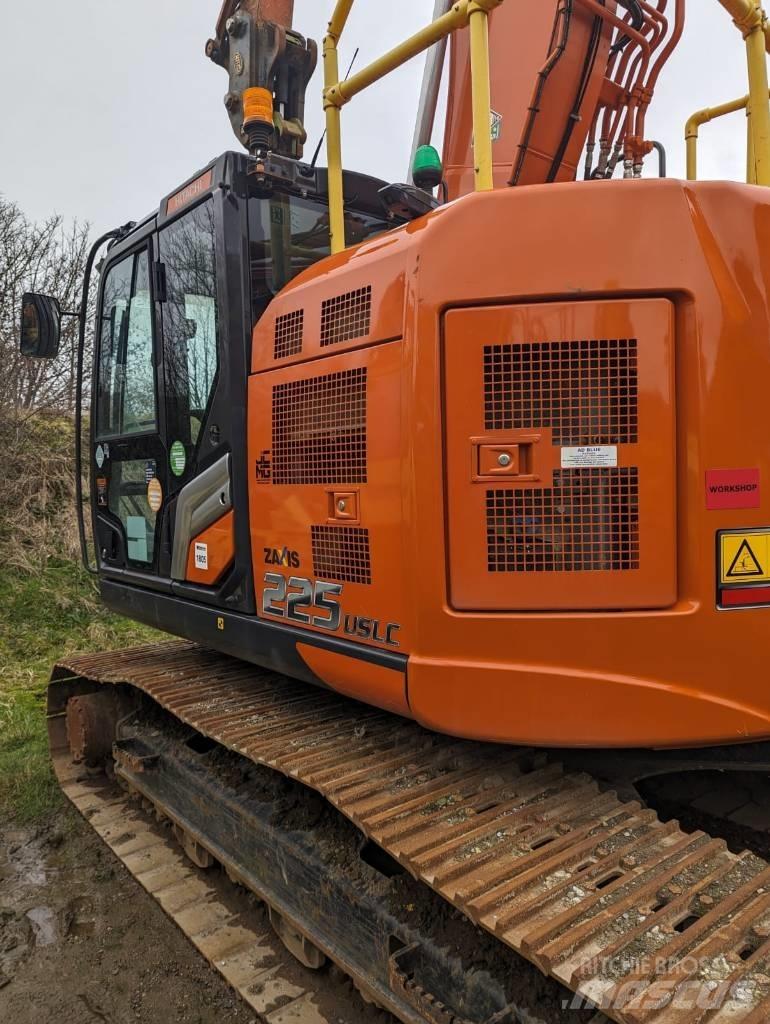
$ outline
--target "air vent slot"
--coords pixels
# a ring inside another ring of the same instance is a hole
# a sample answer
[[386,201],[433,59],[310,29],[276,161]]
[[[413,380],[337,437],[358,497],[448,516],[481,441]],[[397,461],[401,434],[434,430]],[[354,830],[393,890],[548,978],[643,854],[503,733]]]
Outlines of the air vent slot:
[[311,526],[314,577],[327,580],[364,584],[371,584],[371,568],[369,534],[367,529],[355,527],[323,526]]
[[490,573],[568,572],[633,570],[639,568],[639,481],[637,468],[556,470],[552,488],[493,489],[486,492],[487,568]]
[[371,322],[372,287],[367,286],[327,300],[322,303],[321,330],[320,343],[322,347],[369,336]]
[[300,309],[278,316],[275,323],[274,348],[274,356],[276,360],[286,358],[301,353],[302,349],[304,328],[304,309]]
[[637,339],[593,339],[518,344],[488,345],[484,347],[484,380],[485,426],[487,430],[509,429],[552,428],[554,445],[614,445],[638,442],[638,376]]
[[272,395],[273,484],[342,484],[365,483],[367,479],[367,368],[354,369],[274,385]]

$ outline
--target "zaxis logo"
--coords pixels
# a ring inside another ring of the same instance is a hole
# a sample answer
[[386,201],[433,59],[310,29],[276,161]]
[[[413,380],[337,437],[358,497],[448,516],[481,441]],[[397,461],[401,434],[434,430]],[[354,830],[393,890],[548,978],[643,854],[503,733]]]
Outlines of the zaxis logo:
[[285,546],[282,550],[266,547],[264,549],[266,564],[296,568],[300,568],[300,560],[298,552],[290,550]]

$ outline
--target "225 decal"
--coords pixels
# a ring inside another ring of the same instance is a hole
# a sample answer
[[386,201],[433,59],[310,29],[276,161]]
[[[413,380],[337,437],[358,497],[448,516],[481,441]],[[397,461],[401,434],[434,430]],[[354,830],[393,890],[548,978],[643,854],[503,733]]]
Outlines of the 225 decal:
[[287,578],[278,573],[266,573],[264,577],[265,587],[262,594],[262,612],[266,615],[282,618],[301,625],[310,625],[333,632],[342,632],[350,637],[387,644],[396,647],[401,646],[395,638],[401,627],[396,623],[385,623],[373,618],[343,613],[340,602],[344,585],[294,576]]

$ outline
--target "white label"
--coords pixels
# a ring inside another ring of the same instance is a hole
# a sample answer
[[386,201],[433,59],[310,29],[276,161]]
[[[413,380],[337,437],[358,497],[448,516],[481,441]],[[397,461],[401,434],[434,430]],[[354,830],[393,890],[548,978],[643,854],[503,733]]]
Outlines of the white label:
[[195,565],[197,569],[208,570],[208,551],[207,544],[195,542]]
[[561,447],[561,468],[566,469],[594,468],[617,467],[618,462],[617,446],[580,446],[576,447]]
[[490,113],[491,138],[493,142],[499,141],[502,133],[502,124],[503,118],[501,114],[493,110]]

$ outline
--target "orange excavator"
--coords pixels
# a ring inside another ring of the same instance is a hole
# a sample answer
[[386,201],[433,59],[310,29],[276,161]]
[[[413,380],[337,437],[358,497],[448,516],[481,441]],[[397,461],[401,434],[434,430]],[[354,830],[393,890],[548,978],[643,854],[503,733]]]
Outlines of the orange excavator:
[[[663,145],[647,136],[653,90],[685,27],[685,0],[438,0],[431,24],[367,67],[341,79],[338,54],[353,0],[337,0],[323,45],[328,168],[303,160],[305,95],[319,52],[292,27],[293,0],[226,0],[206,54],[230,75],[225,107],[244,151],[225,153],[172,191],[150,216],[99,238],[88,265],[81,316],[80,395],[92,398],[88,448],[76,452],[78,486],[87,468],[95,566],[79,501],[84,557],[109,608],[183,639],[171,643],[68,659],[55,668],[49,693],[51,748],[64,788],[80,807],[100,807],[101,768],[167,823],[199,866],[218,864],[265,901],[278,936],[308,968],[335,961],[373,1001],[405,1022],[448,1024],[602,1018],[630,1024],[770,1021],[770,694],[764,653],[770,613],[770,435],[763,416],[770,376],[770,110],[766,56],[770,25],[755,0],[720,0],[746,40],[748,95],[694,115],[687,126],[688,181],[667,179]],[[392,183],[342,169],[345,105],[392,70],[427,52],[409,183]],[[738,109],[748,113],[747,183],[696,181],[699,126]],[[32,294],[24,298],[21,350],[34,357],[56,354],[60,311],[54,298]],[[99,276],[92,382],[83,369],[91,268],[107,242]],[[272,1022],[282,1008],[259,1004],[242,960],[225,975]],[[442,159],[431,146],[442,78],[449,86]],[[220,946],[207,945],[169,898],[170,911],[215,964]],[[132,869],[136,846],[122,847],[109,818],[101,833]]]

